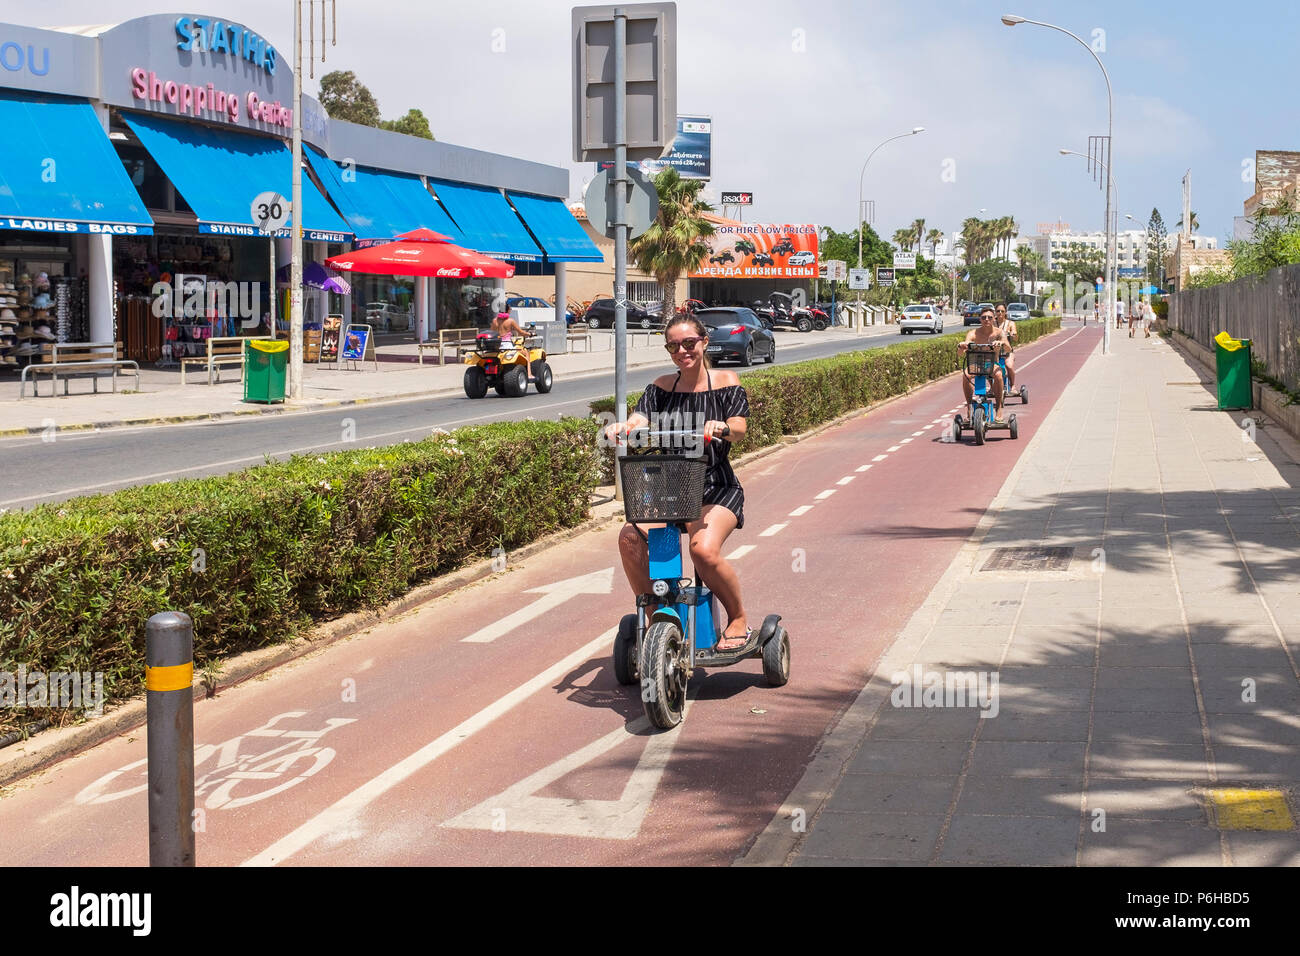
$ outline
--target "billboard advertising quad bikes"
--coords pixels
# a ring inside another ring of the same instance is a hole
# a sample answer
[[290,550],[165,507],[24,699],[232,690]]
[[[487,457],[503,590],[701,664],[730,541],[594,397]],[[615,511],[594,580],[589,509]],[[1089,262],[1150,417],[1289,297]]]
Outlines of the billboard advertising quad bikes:
[[708,239],[710,250],[698,269],[690,273],[690,278],[773,278],[812,279],[818,277],[818,226],[811,224],[783,224],[741,223],[737,224],[715,225],[715,233]]

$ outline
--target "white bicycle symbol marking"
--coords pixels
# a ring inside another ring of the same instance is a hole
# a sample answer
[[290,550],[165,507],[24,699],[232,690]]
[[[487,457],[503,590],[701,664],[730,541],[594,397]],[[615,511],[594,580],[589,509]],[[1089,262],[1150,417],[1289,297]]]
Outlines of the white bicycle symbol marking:
[[[299,730],[276,727],[279,722],[303,717],[307,712],[295,711],[277,715],[258,728],[219,744],[204,744],[196,747],[194,756],[196,805],[206,793],[205,809],[233,809],[266,799],[295,786],[324,769],[336,755],[334,748],[315,746],[314,742],[336,728],[355,722],[353,718],[327,718],[324,727],[314,730]],[[77,794],[73,802],[79,805],[107,803],[144,792],[148,787],[146,758],[131,763],[96,780]],[[271,788],[234,795],[235,788],[248,781],[277,781],[301,762],[308,762],[299,772]],[[268,751],[257,753],[239,753],[246,738],[285,738],[287,742]],[[215,766],[201,774],[201,767],[215,757]],[[109,789],[127,784],[123,789]]]

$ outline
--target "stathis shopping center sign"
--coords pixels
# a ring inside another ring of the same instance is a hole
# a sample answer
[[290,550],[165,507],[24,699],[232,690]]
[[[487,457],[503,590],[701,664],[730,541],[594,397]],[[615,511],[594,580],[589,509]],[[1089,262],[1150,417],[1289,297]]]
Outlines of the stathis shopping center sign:
[[[107,31],[100,37],[101,100],[112,105],[166,116],[230,125],[287,137],[293,128],[293,77],[290,65],[267,38],[241,23],[213,14],[193,13],[137,17]],[[320,129],[306,139],[319,142],[325,131]]]

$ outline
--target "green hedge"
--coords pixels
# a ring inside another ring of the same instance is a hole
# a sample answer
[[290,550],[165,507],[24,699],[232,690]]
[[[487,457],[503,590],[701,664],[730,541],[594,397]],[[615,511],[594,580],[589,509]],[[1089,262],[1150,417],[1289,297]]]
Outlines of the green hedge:
[[[0,516],[0,670],[103,671],[109,699],[139,692],[143,674],[145,621],[159,610],[185,611],[195,622],[195,664],[293,638],[313,623],[357,608],[381,606],[418,583],[502,548],[509,550],[585,519],[600,467],[591,422],[572,418],[559,421],[487,424],[384,448],[305,456],[224,476],[139,487]],[[18,715],[0,710],[0,731]]]
[[[846,413],[896,395],[955,371],[959,367],[957,343],[965,339],[965,331],[898,343],[888,346],[747,372],[742,375],[751,410],[746,436],[735,444],[734,453],[741,454],[779,442],[783,436],[801,433]],[[1018,345],[1024,345],[1060,328],[1060,317],[1028,320],[1017,323]],[[608,397],[590,403],[593,416],[609,415],[614,409],[614,398]],[[604,479],[612,482],[612,451],[605,456]],[[628,410],[634,408],[642,392],[628,395]]]

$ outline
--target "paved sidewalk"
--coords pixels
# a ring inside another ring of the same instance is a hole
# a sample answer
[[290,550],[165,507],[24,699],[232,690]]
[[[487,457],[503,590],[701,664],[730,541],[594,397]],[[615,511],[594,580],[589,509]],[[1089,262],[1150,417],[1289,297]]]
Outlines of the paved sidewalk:
[[[880,663],[872,680],[826,740],[791,799],[741,862],[810,865],[905,864],[1152,865],[1300,865],[1300,669],[1300,448],[1266,421],[1252,433],[1239,423],[1259,413],[1216,411],[1212,382],[1165,341],[1114,335],[1112,356],[1092,355],[1031,442],[976,532]],[[1062,569],[1050,571],[1038,555],[1026,555],[1026,570],[986,570],[1002,548],[1064,548]],[[969,673],[976,701],[925,691],[935,680],[962,687]]]
[[[187,385],[181,386],[179,369],[159,369],[142,365],[140,391],[122,391],[135,385],[134,378],[119,379],[117,393],[111,392],[109,382],[101,381],[96,395],[89,379],[72,380],[70,396],[51,397],[48,376],[40,376],[41,397],[20,400],[17,376],[6,376],[0,383],[0,437],[39,431],[53,425],[62,430],[195,420],[245,414],[274,414],[334,405],[461,393],[464,370],[463,363],[431,364],[431,353],[423,366],[416,363],[417,348],[412,344],[379,347],[380,363],[367,362],[358,370],[304,364],[304,399],[270,406],[244,402],[240,369],[223,369],[223,383],[208,386],[204,369],[187,370]],[[591,332],[591,350],[550,356],[549,360],[557,380],[613,369],[612,332]],[[827,337],[868,340],[880,336],[897,336],[897,325],[870,327],[858,333],[838,327],[819,333],[777,332],[778,350],[782,351],[827,341]],[[647,347],[645,333],[637,329],[634,339],[629,337],[628,367],[666,363],[662,342],[653,338]]]

